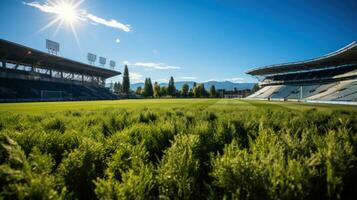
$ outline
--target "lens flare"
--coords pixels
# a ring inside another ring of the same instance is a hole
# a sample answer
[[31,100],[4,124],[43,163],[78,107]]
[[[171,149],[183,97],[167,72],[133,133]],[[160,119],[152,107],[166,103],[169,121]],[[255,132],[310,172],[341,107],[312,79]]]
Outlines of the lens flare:
[[81,15],[82,15],[84,11],[83,9],[79,9],[79,6],[85,1],[83,0],[78,1],[76,0],[58,0],[56,1],[48,1],[48,3],[46,7],[47,12],[54,14],[54,18],[46,25],[41,29],[39,30],[40,32],[45,30],[54,25],[57,25],[56,32],[55,30],[54,35],[56,35],[58,31],[63,25],[67,25],[71,30],[73,34],[78,45],[79,47],[80,45],[79,40],[76,29],[75,28],[76,24],[82,20]]
[[59,18],[64,21],[68,23],[73,23],[77,21],[78,19],[78,12],[75,7],[71,4],[66,2],[61,2],[61,3],[55,6],[54,8]]

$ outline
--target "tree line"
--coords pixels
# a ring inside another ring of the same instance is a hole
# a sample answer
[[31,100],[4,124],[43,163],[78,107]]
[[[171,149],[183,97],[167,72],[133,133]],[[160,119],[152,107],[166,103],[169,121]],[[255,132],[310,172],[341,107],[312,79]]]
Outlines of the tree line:
[[151,78],[146,78],[143,87],[139,86],[135,91],[130,90],[130,81],[128,67],[125,65],[123,76],[123,80],[122,83],[118,82],[114,83],[114,93],[118,95],[130,95],[135,94],[146,98],[150,98],[155,97],[153,98],[168,97],[182,97],[186,98],[190,97],[194,97],[198,98],[203,97],[218,97],[218,94],[214,85],[213,84],[207,92],[203,83],[198,84],[194,83],[192,88],[186,83],[182,85],[181,89],[176,88],[174,79],[171,75],[167,86],[160,86],[158,82],[154,82],[154,84],[152,84]]

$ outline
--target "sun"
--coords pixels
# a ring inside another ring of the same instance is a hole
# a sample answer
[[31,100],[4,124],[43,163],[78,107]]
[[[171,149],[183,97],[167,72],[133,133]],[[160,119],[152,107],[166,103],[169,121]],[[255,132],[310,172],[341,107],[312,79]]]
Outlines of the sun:
[[62,25],[67,25],[71,30],[75,38],[78,45],[79,46],[80,46],[79,41],[79,37],[78,39],[76,28],[74,27],[78,26],[80,21],[83,21],[83,15],[85,15],[85,10],[79,8],[79,6],[85,1],[83,0],[48,0],[48,3],[45,8],[48,13],[50,13],[54,14],[54,15],[51,21],[41,29],[40,28],[39,32],[43,31],[52,26],[56,24],[57,24],[57,27],[54,33],[54,37],[60,28],[61,29]]
[[54,7],[56,13],[61,20],[67,23],[73,23],[77,21],[78,19],[78,12],[76,9],[76,7],[69,2],[61,2],[57,4]]

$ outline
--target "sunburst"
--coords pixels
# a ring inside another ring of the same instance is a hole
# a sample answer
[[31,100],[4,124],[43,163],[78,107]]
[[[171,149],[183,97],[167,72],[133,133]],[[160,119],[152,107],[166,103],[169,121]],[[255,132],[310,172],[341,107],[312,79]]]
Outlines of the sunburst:
[[79,40],[76,29],[75,28],[77,23],[84,19],[83,18],[82,16],[85,11],[81,9],[79,9],[79,6],[85,1],[83,0],[57,0],[53,1],[48,1],[47,9],[50,9],[53,14],[55,15],[53,19],[47,24],[42,28],[41,27],[40,32],[45,30],[54,25],[57,25],[56,31],[53,33],[56,34],[60,28],[64,25],[67,25],[71,30],[75,38],[78,45],[79,47]]

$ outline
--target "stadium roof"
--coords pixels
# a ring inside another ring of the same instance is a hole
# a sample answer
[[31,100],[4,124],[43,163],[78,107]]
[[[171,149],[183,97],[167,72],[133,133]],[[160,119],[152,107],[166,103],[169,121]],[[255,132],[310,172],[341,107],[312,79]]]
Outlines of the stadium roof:
[[282,64],[278,64],[266,66],[250,70],[251,71],[245,72],[248,74],[258,76],[262,76],[276,74],[295,72],[302,71],[310,70],[321,69],[329,67],[345,65],[353,64],[357,64],[357,42],[352,42],[352,43],[336,51],[321,57],[316,58],[304,61],[286,63]]
[[109,78],[121,74],[120,72],[113,70],[103,68],[94,66],[76,61],[54,55],[50,54],[18,44],[8,41],[0,39],[0,59],[5,60],[11,63],[19,63],[23,65],[36,66],[60,71],[76,73],[88,75],[99,76],[105,78]]

